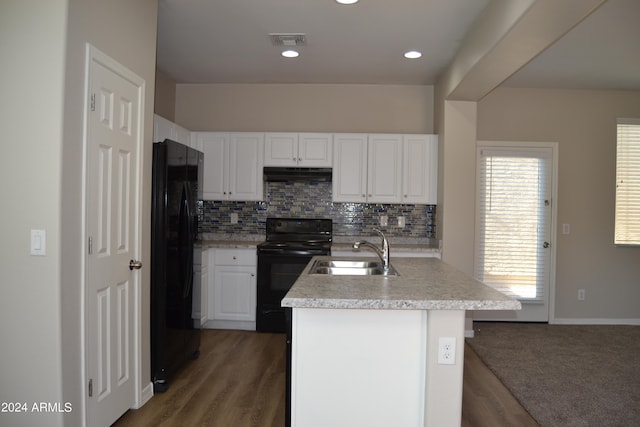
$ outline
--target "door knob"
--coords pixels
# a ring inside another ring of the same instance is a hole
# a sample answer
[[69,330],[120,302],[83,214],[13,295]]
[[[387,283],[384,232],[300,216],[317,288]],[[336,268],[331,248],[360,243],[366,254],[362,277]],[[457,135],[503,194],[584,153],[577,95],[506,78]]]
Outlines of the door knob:
[[136,261],[132,259],[131,259],[129,264],[129,268],[130,270],[137,269],[141,269],[142,267],[142,262],[140,261]]
[[544,248],[547,248],[551,245],[547,242],[544,242],[543,245]]

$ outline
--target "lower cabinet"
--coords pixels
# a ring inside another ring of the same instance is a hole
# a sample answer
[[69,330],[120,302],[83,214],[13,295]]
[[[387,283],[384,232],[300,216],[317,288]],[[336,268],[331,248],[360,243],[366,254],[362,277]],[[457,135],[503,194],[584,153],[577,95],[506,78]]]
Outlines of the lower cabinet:
[[199,247],[195,247],[194,252],[193,289],[192,299],[192,316],[195,328],[203,328],[208,318],[208,263],[208,250],[203,250]]
[[208,317],[205,327],[219,329],[232,329],[255,330],[256,302],[257,283],[256,279],[257,261],[255,249],[209,249],[209,262]]

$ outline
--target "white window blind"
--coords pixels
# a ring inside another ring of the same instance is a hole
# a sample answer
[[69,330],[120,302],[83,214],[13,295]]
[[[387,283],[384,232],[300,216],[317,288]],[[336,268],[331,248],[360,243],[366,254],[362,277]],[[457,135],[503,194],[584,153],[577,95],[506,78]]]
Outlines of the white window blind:
[[615,219],[615,244],[624,245],[640,245],[640,119],[617,119],[617,126],[616,184]]
[[476,250],[475,273],[477,279],[486,284],[522,300],[530,302],[544,302],[545,298],[547,264],[549,259],[548,250],[550,205],[550,183],[551,149],[528,150],[479,148],[478,158]]

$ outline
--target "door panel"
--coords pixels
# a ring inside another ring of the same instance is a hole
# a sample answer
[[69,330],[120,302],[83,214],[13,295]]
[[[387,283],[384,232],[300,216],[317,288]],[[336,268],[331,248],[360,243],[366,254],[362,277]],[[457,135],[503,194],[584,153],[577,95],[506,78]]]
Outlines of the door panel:
[[134,303],[139,286],[139,272],[129,268],[130,260],[138,260],[140,252],[137,231],[139,227],[139,166],[142,89],[143,81],[130,78],[128,71],[92,47],[89,51],[88,89],[93,101],[88,115],[87,132],[87,216],[86,220],[89,243],[87,260],[86,339],[88,392],[87,403],[87,425],[105,426],[112,423],[136,402],[136,387],[134,343],[137,310]]

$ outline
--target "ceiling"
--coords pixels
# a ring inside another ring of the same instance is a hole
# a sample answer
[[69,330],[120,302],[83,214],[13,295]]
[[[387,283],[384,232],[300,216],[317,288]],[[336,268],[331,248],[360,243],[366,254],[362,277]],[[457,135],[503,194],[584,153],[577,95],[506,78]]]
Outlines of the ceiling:
[[[157,65],[159,70],[180,83],[325,83],[434,85],[451,61],[471,26],[488,4],[489,0],[363,0],[353,5],[341,5],[331,0],[159,0]],[[508,86],[595,89],[640,89],[640,26],[636,23],[640,15],[640,0],[609,0],[605,4],[504,83]],[[280,54],[284,47],[272,45],[269,33],[305,33],[306,44],[297,48],[301,55],[296,58],[284,58]],[[420,50],[424,56],[414,60],[405,59],[402,54],[408,50]]]

